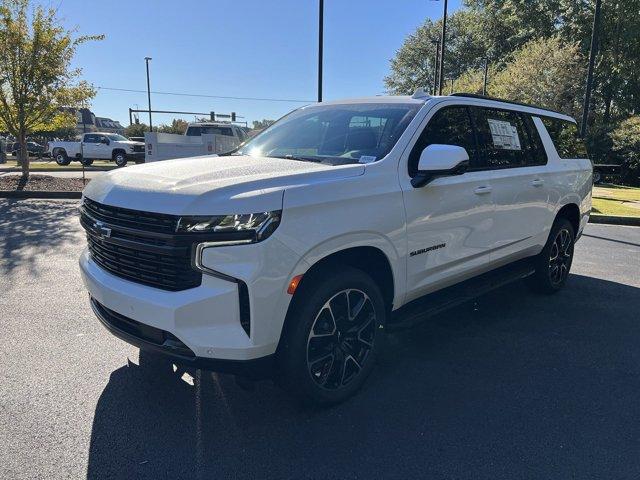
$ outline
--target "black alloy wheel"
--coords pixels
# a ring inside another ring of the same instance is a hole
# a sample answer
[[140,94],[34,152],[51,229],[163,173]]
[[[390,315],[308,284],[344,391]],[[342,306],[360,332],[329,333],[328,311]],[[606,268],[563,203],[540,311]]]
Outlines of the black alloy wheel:
[[346,289],[337,293],[324,304],[316,316],[307,341],[307,366],[309,374],[315,383],[324,389],[335,390],[349,384],[362,370],[374,345],[376,324],[376,316],[373,304],[366,293],[357,289]]

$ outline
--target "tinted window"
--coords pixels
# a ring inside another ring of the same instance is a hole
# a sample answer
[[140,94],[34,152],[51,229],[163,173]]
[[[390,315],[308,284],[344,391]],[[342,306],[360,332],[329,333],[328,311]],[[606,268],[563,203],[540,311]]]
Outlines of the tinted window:
[[89,143],[99,143],[100,139],[100,136],[92,134],[88,134],[84,136],[84,142]]
[[201,128],[199,127],[195,127],[189,126],[186,132],[186,135],[189,136],[200,136],[201,134]]
[[588,158],[586,148],[582,140],[579,138],[577,125],[573,122],[549,117],[540,117],[553,142],[560,157],[565,159]]
[[470,168],[479,167],[476,144],[473,130],[467,108],[463,106],[457,106],[453,107],[446,107],[440,110],[430,119],[428,124],[421,134],[410,154],[408,166],[409,166],[409,175],[413,177],[417,172],[418,161],[423,150],[428,146],[432,144],[440,144],[461,146],[466,149],[470,159]]
[[525,126],[521,117],[517,112],[495,109],[472,107],[472,112],[477,133],[480,152],[486,168],[493,169],[525,166],[527,162],[529,144]]

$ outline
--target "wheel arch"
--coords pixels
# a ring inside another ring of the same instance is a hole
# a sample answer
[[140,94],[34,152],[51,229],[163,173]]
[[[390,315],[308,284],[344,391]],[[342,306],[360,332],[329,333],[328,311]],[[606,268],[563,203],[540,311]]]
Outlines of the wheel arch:
[[560,208],[557,213],[555,218],[566,218],[571,224],[574,229],[574,235],[578,235],[580,227],[580,210],[577,204],[573,203],[567,203]]
[[379,287],[388,313],[392,310],[396,289],[394,273],[391,262],[383,250],[375,246],[367,245],[349,247],[329,253],[316,261],[305,271],[287,308],[277,350],[280,351],[282,340],[286,335],[287,328],[293,324],[292,314],[297,305],[304,297],[305,292],[313,286],[314,282],[329,270],[341,266],[349,266],[363,271],[368,274]]

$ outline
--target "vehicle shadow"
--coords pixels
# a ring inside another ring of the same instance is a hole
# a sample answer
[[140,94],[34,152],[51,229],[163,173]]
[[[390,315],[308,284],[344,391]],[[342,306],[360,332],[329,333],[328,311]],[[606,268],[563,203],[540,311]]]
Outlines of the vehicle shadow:
[[78,202],[74,201],[30,200],[4,199],[0,201],[0,274],[7,279],[17,267],[27,267],[32,275],[36,275],[38,270],[37,263],[37,258],[42,255],[51,256],[62,250],[61,245],[75,242],[81,237],[80,229],[70,223],[77,222],[77,208]]
[[358,396],[343,404],[326,410],[303,408],[270,382],[258,382],[253,392],[240,389],[232,377],[196,371],[191,386],[179,374],[155,376],[133,362],[113,372],[97,404],[92,430],[87,478],[537,478],[634,477],[640,472],[637,418],[640,414],[640,359],[637,346],[640,339],[640,288],[580,275],[571,275],[566,289],[552,297],[532,294],[519,282],[429,319],[413,329],[390,335],[381,363]]

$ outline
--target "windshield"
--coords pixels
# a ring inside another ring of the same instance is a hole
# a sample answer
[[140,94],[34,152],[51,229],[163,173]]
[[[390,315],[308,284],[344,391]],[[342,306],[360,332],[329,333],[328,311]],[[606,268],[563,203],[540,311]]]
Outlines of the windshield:
[[105,135],[111,140],[116,141],[127,141],[129,140],[125,137],[121,135],[117,134],[107,134],[109,135]]
[[289,158],[334,164],[357,163],[369,163],[383,158],[391,149],[421,106],[420,104],[398,104],[370,103],[372,104],[355,104],[321,105],[304,107],[289,114],[239,148],[234,154]]

